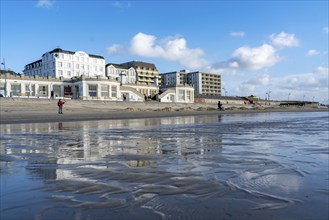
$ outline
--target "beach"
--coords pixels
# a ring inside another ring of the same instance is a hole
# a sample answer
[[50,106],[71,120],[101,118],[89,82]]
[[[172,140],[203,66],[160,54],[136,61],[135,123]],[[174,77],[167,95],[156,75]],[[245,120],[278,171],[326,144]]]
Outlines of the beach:
[[[98,219],[102,220],[159,219],[244,219],[248,220],[277,219],[310,219],[325,220],[329,218],[328,157],[328,116],[327,112],[305,110],[301,111],[249,110],[232,110],[221,112],[215,110],[203,111],[181,111],[163,112],[154,110],[138,111],[141,115],[136,118],[135,112],[118,105],[105,117],[128,117],[124,120],[104,120],[101,112],[111,111],[98,105],[92,109],[100,120],[91,115],[90,120],[64,121],[58,115],[55,109],[48,113],[44,110],[34,113],[33,119],[28,119],[27,114],[16,112],[20,119],[35,122],[37,117],[42,123],[7,123],[0,126],[1,136],[0,159],[0,196],[1,200],[0,219],[22,220]],[[79,105],[75,109],[66,107],[62,116],[73,117],[74,112],[81,117],[87,115]],[[196,115],[176,115],[180,113],[184,114],[199,113]],[[165,117],[158,116],[166,113],[172,113]],[[57,122],[47,122],[56,118]]]
[[291,107],[287,108],[276,106],[266,106],[236,105],[225,105],[225,111],[219,111],[216,104],[196,103],[191,104],[177,103],[162,103],[154,101],[144,102],[120,102],[92,101],[69,100],[65,100],[62,115],[58,114],[57,100],[53,99],[39,99],[5,98],[0,98],[0,124],[23,123],[58,122],[78,121],[123,119],[142,118],[164,117],[183,116],[222,114],[254,113],[280,111],[281,112],[292,111],[296,112],[303,111],[328,111],[328,108],[319,108],[318,106],[300,107]]

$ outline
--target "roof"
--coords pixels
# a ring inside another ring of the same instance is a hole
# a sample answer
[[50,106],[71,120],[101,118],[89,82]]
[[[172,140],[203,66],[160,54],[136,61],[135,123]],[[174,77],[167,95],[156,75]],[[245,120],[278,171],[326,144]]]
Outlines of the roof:
[[120,65],[124,65],[124,66],[137,68],[140,67],[147,68],[158,71],[155,65],[151,63],[149,63],[138,61],[130,61],[132,62],[123,63]]
[[106,68],[107,67],[111,65],[115,67],[116,68],[123,69],[127,69],[131,68],[123,65],[111,63],[107,63],[109,64],[106,64]]
[[[60,48],[57,48],[49,52],[50,54],[55,53],[60,53],[71,54],[71,55],[75,54],[75,52],[64,50]],[[99,55],[87,54],[91,57],[97,58],[104,59],[104,57]],[[45,55],[44,53],[42,56]]]
[[42,59],[40,59],[38,60],[33,62],[26,65],[25,66],[25,67],[29,65],[32,65],[37,63],[41,63],[42,61]]
[[11,70],[0,70],[0,74],[4,74],[8,73],[13,75],[17,75],[17,73]]

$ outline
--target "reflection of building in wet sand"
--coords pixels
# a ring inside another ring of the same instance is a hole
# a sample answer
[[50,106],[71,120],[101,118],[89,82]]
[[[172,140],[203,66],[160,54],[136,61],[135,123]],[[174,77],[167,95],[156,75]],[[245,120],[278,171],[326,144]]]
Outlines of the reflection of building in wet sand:
[[[109,162],[113,162],[132,167],[153,166],[156,162],[157,155],[166,154],[173,154],[186,157],[190,155],[203,155],[210,151],[213,145],[221,145],[221,137],[215,134],[213,140],[203,136],[198,136],[196,124],[201,118],[192,116],[188,117],[176,117],[145,119],[118,120],[104,121],[93,121],[57,123],[31,124],[4,125],[5,134],[14,134],[18,131],[20,134],[18,137],[22,143],[20,147],[6,149],[8,154],[12,151],[16,153],[38,154],[49,157],[55,159],[42,158],[50,163],[57,165],[56,169],[48,170],[56,173],[48,176],[59,179],[78,178],[68,167],[77,165],[91,167],[99,169],[108,168]],[[173,128],[177,133],[173,134]],[[65,166],[65,170],[60,168]],[[41,172],[49,172],[45,170]],[[94,162],[98,164],[93,165]]]

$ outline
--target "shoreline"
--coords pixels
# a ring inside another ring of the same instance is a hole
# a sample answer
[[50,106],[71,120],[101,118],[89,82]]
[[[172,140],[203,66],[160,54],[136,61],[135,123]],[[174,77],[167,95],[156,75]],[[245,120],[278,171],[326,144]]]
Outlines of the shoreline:
[[235,106],[226,105],[226,111],[218,111],[216,104],[202,104],[198,103],[192,104],[165,103],[151,102],[144,103],[126,102],[113,102],[87,101],[68,100],[63,109],[63,114],[58,114],[57,109],[56,100],[50,100],[46,99],[42,100],[12,99],[1,99],[0,118],[0,124],[15,124],[38,123],[70,122],[100,120],[116,120],[135,119],[146,118],[169,117],[191,116],[202,115],[227,114],[243,114],[258,113],[281,112],[313,112],[324,111],[329,112],[329,108],[302,107],[272,107],[268,106],[264,108],[255,107]]

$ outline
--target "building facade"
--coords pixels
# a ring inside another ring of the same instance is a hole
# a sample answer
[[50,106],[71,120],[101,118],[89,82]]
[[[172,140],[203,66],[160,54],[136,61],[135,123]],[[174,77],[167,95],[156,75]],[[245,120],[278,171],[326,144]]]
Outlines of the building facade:
[[84,76],[89,77],[105,77],[105,61],[104,57],[97,55],[88,54],[83,51],[79,51],[75,52],[63,50],[59,48],[54,49],[54,50],[47,52],[42,55],[42,59],[36,61],[26,65],[23,71],[24,75],[31,76],[36,75],[42,77],[52,77],[57,78],[59,77],[68,78]]
[[186,85],[177,85],[175,86],[165,86],[161,87],[161,93],[158,97],[158,100],[161,102],[171,103],[169,102],[177,103],[194,103],[194,89],[192,86]]
[[120,81],[121,84],[136,84],[137,82],[136,72],[134,68],[132,67],[128,67],[118,64],[108,63],[110,64],[106,64],[105,68],[106,76],[107,76],[118,81]]
[[5,72],[1,72],[0,79],[0,93],[6,97],[29,98],[35,98],[56,99],[60,98],[67,99],[94,100],[123,101],[120,88],[120,84],[118,81],[107,78],[101,77],[86,78],[85,76],[82,76],[70,79],[65,79],[62,77],[57,78],[51,77],[30,76],[13,74]]
[[177,71],[159,74],[161,75],[161,85],[164,86],[170,86],[187,85],[185,84],[190,85],[194,87],[194,94],[197,95],[216,96],[220,96],[221,94],[221,77],[219,74],[200,72],[199,71],[193,72],[187,72],[184,70],[180,70],[182,71]]
[[159,73],[155,65],[151,63],[149,63],[138,61],[132,61],[130,62],[119,64],[127,68],[134,68],[136,73],[136,78],[137,84],[150,85],[160,86],[159,85]]

